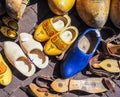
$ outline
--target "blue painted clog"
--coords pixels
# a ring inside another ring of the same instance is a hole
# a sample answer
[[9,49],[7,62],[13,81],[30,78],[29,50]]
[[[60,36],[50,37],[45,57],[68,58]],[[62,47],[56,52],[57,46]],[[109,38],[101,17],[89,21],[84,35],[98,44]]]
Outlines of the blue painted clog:
[[70,50],[69,54],[67,56],[64,60],[62,64],[61,65],[61,71],[62,75],[64,78],[68,78],[73,76],[84,69],[88,64],[89,61],[94,54],[100,42],[101,38],[100,32],[96,29],[90,28],[88,29],[84,32],[82,33],[84,34],[80,35],[73,48],[73,50]]

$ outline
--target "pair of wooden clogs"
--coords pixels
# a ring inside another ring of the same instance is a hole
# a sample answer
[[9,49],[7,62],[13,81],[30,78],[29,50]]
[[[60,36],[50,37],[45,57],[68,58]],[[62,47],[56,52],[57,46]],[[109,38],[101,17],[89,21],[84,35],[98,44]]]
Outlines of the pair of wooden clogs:
[[31,76],[35,73],[36,69],[35,66],[40,69],[44,68],[48,65],[49,61],[49,59],[43,52],[43,48],[41,44],[41,43],[38,42],[33,39],[32,35],[31,35],[27,33],[20,33],[19,38],[20,47],[17,43],[10,41],[5,41],[3,47],[5,55],[13,67],[14,67],[22,74],[27,77]]
[[44,52],[48,55],[58,55],[62,53],[68,49],[73,43],[77,38],[79,33],[77,28],[74,26],[70,26],[71,22],[71,18],[67,15],[63,15],[65,16],[57,16],[50,18],[47,19],[40,23],[37,28],[34,34],[34,39],[35,39],[40,42],[46,42],[44,48]]
[[18,31],[19,27],[17,21],[14,19],[8,16],[3,16],[2,18],[2,22],[3,24],[1,26],[0,31],[4,36],[12,39],[16,39],[18,35]]

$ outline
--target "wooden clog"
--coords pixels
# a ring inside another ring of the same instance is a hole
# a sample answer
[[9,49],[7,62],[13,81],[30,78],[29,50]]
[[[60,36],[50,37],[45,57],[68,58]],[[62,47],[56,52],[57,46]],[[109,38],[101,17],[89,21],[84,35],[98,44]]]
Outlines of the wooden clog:
[[110,6],[110,0],[77,0],[76,4],[76,8],[79,15],[84,22],[89,26],[97,28],[102,28],[106,22],[108,17]]
[[44,88],[41,88],[36,85],[37,84],[32,83],[31,84],[25,87],[21,87],[21,89],[30,95],[30,97],[32,96],[33,97],[62,97],[59,95],[51,93]]
[[90,78],[81,80],[65,79],[57,79],[51,83],[51,87],[54,91],[62,93],[63,92],[71,91],[76,90],[78,90],[90,93],[101,93],[111,90],[109,91],[114,91],[115,84],[109,79],[107,78]]
[[98,54],[93,57],[91,59],[89,63],[89,65],[91,72],[99,76],[104,76],[117,78],[117,73],[120,73],[120,66],[119,68],[120,64],[120,61],[119,60],[112,57],[108,56],[104,54]]
[[18,31],[19,26],[18,25],[17,21],[14,19],[10,17],[5,16],[3,17],[2,18],[2,22],[8,27],[16,31]]
[[4,60],[2,55],[0,53],[0,85],[6,86],[10,84],[12,80],[12,73],[10,69]]
[[18,35],[18,32],[17,31],[6,26],[1,26],[0,31],[4,36],[12,39],[16,39]]
[[73,6],[75,2],[75,0],[48,0],[48,3],[49,7],[53,13],[54,13],[58,15],[63,15],[67,13]]
[[34,65],[30,60],[28,57],[27,59],[27,57],[22,50],[18,44],[14,42],[10,41],[5,41],[4,44],[3,49],[4,47],[4,52],[6,57],[13,67],[16,69],[22,74],[27,77],[30,76],[31,76],[35,73],[36,69]]
[[78,29],[77,28],[73,26],[70,26],[66,28],[60,32],[52,36],[46,43],[44,47],[44,52],[48,55],[49,55],[53,56],[61,54],[63,52],[70,47],[77,38],[78,36]]
[[42,69],[43,68],[47,67],[49,62],[49,60],[48,56],[46,56],[43,52],[43,47],[41,43],[35,40],[34,40],[32,35],[27,33],[20,33],[19,38],[19,42],[22,49],[27,56],[31,59],[35,66],[37,66],[37,67]]

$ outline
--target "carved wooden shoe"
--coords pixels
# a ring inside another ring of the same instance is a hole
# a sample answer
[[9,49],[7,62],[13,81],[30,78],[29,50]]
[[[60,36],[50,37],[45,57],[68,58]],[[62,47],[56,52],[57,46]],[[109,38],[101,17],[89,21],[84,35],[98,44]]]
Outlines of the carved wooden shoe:
[[6,26],[1,26],[0,30],[2,34],[6,37],[13,39],[16,39],[18,35],[18,32]]
[[25,91],[27,93],[33,97],[62,97],[59,95],[48,92],[44,87],[44,89],[37,86],[36,84],[32,83],[26,87],[25,87],[20,88]]
[[91,72],[95,74],[100,76],[115,77],[117,78],[118,77],[116,73],[120,73],[120,67],[119,69],[120,61],[119,60],[112,57],[108,56],[104,54],[98,54],[93,57],[91,59],[89,63],[89,65]]
[[10,69],[4,60],[1,54],[0,55],[0,85],[6,86],[10,84],[12,80],[12,73]]
[[78,29],[77,28],[73,26],[70,26],[60,32],[56,34],[47,41],[44,47],[44,52],[48,55],[52,55],[50,56],[54,55],[52,56],[58,55],[62,53],[66,50],[74,43],[78,36]]
[[68,54],[64,59],[64,60],[61,65],[61,74],[63,78],[67,78],[71,77],[80,72],[87,67],[87,66],[89,62],[89,61],[95,52],[99,44],[101,39],[100,32],[99,33],[98,29],[88,28],[90,29],[85,30],[82,35],[80,35],[74,46],[72,50],[71,49],[69,54],[68,52]]
[[52,82],[51,87],[54,91],[62,93],[63,92],[71,91],[76,90],[78,90],[90,93],[101,93],[111,90],[109,91],[114,91],[115,84],[109,79],[107,78],[87,78],[89,79],[79,80],[65,79],[56,79],[56,80]]

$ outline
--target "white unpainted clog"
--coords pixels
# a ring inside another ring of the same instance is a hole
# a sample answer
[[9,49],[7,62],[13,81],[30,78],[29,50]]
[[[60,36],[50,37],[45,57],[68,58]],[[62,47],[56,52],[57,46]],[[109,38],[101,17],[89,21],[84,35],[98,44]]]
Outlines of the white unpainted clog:
[[10,41],[5,41],[4,44],[4,52],[6,56],[9,61],[19,72],[23,74],[23,75],[29,77],[27,76],[32,76],[35,72],[36,69],[35,68],[34,64],[31,64],[33,63],[29,60],[20,47],[17,43]]
[[38,68],[44,68],[48,65],[49,61],[48,55],[47,57],[43,52],[43,48],[40,42],[37,41],[33,39],[32,35],[27,33],[20,33],[19,41],[22,49],[23,49],[24,53],[28,54],[27,55]]

